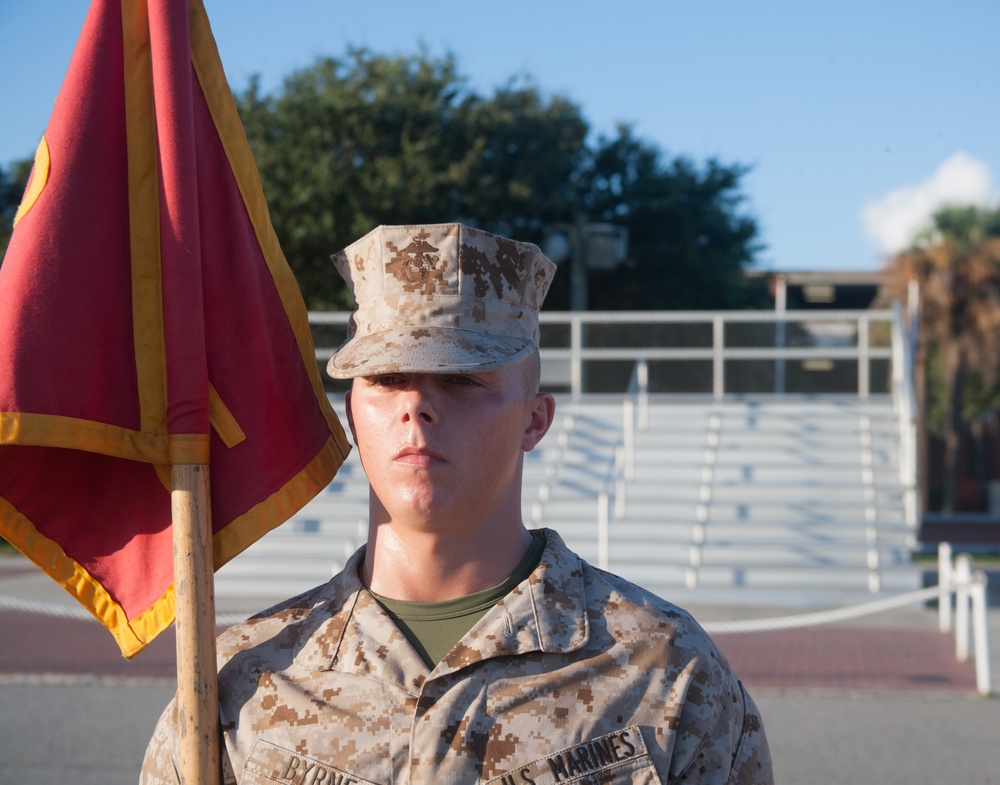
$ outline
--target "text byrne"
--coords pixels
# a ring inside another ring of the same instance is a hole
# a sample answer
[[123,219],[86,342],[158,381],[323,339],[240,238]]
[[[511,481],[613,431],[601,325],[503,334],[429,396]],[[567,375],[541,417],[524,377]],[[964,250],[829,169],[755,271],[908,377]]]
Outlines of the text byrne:
[[636,747],[629,739],[632,731],[624,730],[617,733],[588,741],[563,751],[546,759],[549,771],[539,770],[535,765],[504,774],[499,780],[500,785],[535,785],[537,779],[551,772],[556,783],[584,774],[599,770],[634,757],[636,753]]
[[281,779],[294,785],[358,785],[361,781],[348,774],[333,769],[327,768],[315,761],[294,756],[289,759],[288,765]]

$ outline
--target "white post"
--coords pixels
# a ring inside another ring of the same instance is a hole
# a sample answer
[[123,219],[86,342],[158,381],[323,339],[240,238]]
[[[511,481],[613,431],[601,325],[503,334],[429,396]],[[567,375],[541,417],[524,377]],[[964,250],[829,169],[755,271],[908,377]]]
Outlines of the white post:
[[971,575],[971,557],[967,554],[960,554],[955,561],[955,582],[956,594],[955,625],[956,659],[960,662],[967,662],[969,658],[969,607]]
[[950,633],[952,625],[952,552],[950,544],[946,542],[940,542],[938,549],[938,583],[939,591],[938,600],[939,632],[944,633]]
[[870,393],[870,373],[869,342],[869,321],[867,317],[863,316],[859,319],[858,328],[858,395],[863,400],[867,400]]
[[601,491],[598,498],[598,568],[605,570],[609,569],[609,530],[610,504],[608,495],[606,491]]
[[919,328],[920,322],[920,289],[918,279],[912,278],[908,285],[907,326],[908,339],[907,343],[909,350],[909,365],[912,371],[915,365],[918,344],[922,339]]
[[582,321],[580,315],[574,315],[571,320],[571,394],[574,399],[581,397],[583,384],[582,377]]
[[626,494],[625,467],[626,458],[624,445],[620,444],[615,448],[614,516],[616,520],[620,520],[624,519],[625,515]]
[[991,693],[991,667],[989,645],[987,603],[987,596],[986,592],[988,581],[986,574],[978,569],[972,576],[972,580],[970,588],[970,596],[972,604],[974,650],[977,690],[980,695],[985,696]]
[[725,386],[724,361],[724,322],[722,316],[717,316],[713,318],[713,394],[715,399],[720,399],[724,396]]
[[641,359],[638,364],[637,371],[637,375],[639,398],[639,428],[644,431],[648,429],[649,421],[649,398],[648,363],[645,359]]
[[[787,324],[785,320],[787,305],[787,283],[784,275],[778,275],[775,281],[775,310],[776,314],[775,329],[775,346],[779,353],[785,349],[787,344]],[[775,393],[784,395],[786,386],[786,363],[784,357],[780,355],[775,358],[774,376]]]
[[623,416],[625,459],[625,479],[630,482],[635,480],[635,407],[634,402],[630,396],[627,396],[624,402],[623,409]]
[[907,309],[908,335],[911,346],[916,343],[918,336],[919,312],[919,305],[920,295],[919,282],[916,278],[912,278],[908,283],[907,296]]

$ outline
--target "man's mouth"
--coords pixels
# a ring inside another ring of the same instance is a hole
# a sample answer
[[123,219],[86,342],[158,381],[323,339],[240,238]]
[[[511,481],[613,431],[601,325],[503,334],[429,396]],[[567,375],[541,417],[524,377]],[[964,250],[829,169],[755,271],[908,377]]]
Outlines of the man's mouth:
[[406,446],[399,450],[395,455],[393,460],[398,463],[419,466],[429,466],[446,462],[445,458],[440,454],[426,447]]

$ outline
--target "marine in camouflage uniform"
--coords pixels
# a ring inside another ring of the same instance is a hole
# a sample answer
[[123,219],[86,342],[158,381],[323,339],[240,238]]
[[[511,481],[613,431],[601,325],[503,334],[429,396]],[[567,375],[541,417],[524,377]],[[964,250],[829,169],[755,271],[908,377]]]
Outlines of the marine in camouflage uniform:
[[[545,547],[529,574],[498,599],[439,661],[427,663],[388,614],[365,578],[372,537],[332,581],[228,630],[219,640],[221,718],[227,782],[299,785],[342,785],[348,783],[489,783],[496,785],[568,783],[685,783],[766,785],[774,780],[761,715],[712,641],[686,612],[616,576],[592,567],[573,553],[553,530],[540,530]],[[331,363],[331,373],[348,376],[406,372],[427,368],[507,367],[537,348],[537,309],[551,279],[551,263],[535,248],[456,225],[381,228],[335,258],[360,303],[347,343]],[[142,785],[177,782],[176,707],[170,704],[151,739],[142,775]],[[454,271],[443,308],[437,283],[427,284],[428,271],[449,269]],[[406,310],[409,327],[401,325],[399,310]],[[389,309],[382,309],[387,297],[397,297]]]

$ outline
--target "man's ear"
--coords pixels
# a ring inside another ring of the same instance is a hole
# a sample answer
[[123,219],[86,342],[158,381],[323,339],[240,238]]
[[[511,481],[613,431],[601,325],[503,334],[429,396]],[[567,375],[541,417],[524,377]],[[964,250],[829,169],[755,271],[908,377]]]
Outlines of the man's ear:
[[350,387],[345,393],[345,411],[348,424],[354,444],[357,445],[357,437],[355,429],[352,408],[352,390]]
[[555,409],[555,399],[550,393],[540,392],[535,394],[534,399],[531,404],[525,430],[523,435],[521,448],[525,452],[531,451],[541,440],[549,429],[554,419]]

